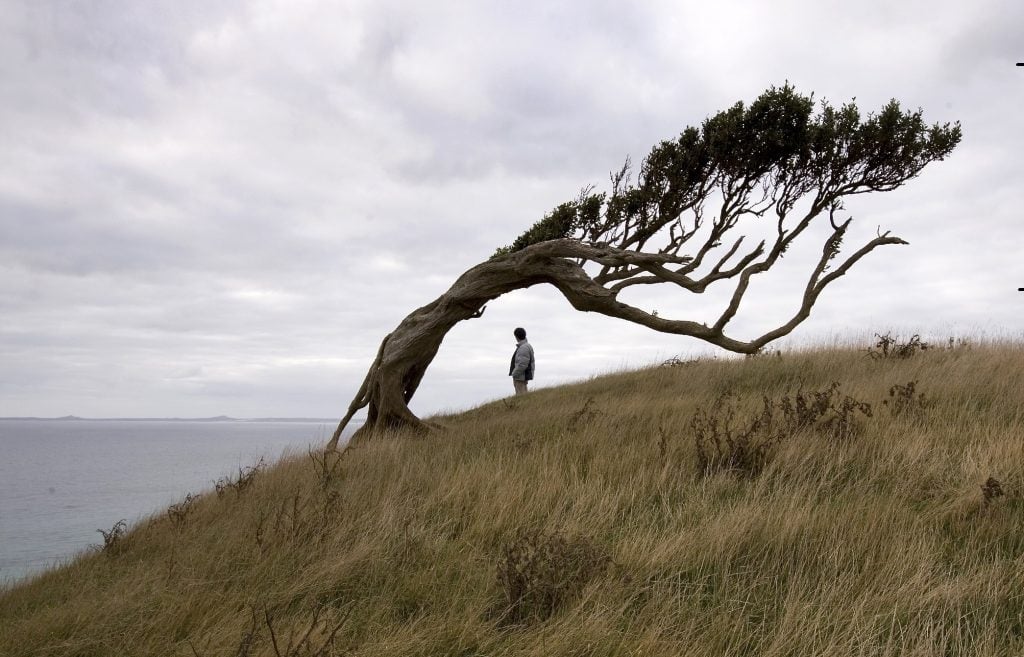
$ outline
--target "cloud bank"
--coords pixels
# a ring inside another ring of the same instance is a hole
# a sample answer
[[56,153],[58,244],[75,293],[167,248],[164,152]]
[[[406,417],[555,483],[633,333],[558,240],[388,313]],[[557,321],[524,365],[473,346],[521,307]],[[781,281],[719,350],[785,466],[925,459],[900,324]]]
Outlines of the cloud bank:
[[[830,288],[792,342],[869,337],[876,329],[1021,337],[1024,302],[1020,261],[1024,83],[1019,34],[1024,9],[1015,3],[867,2],[857,8],[838,2],[643,3],[638,8],[605,2],[114,2],[11,2],[0,23],[0,356],[0,415],[163,416],[334,416],[342,413],[383,337],[404,315],[443,292],[454,279],[587,184],[600,183],[629,156],[638,162],[652,144],[785,80],[837,105],[854,97],[862,110],[878,109],[893,96],[935,122],[962,121],[965,140],[949,160],[932,166],[903,189],[847,203],[856,225],[850,244],[890,229],[912,245],[879,251]],[[700,343],[574,312],[553,290],[536,288],[508,295],[450,334],[412,406],[420,414],[465,407],[509,393],[505,370],[514,326],[527,326],[538,353],[538,384],[551,384],[706,350]],[[753,291],[737,322],[737,333],[750,336],[797,306],[800,261]],[[714,302],[673,299],[670,292],[659,303],[681,318],[710,318]]]

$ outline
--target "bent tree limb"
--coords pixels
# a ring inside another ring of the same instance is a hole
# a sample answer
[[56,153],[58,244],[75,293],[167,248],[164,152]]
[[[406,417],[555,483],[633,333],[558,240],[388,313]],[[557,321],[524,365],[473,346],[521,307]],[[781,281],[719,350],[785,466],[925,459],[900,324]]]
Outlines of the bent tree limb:
[[[949,154],[961,138],[959,125],[925,126],[920,112],[904,112],[895,101],[863,120],[852,103],[836,110],[824,102],[816,115],[813,100],[787,87],[770,89],[747,108],[741,103],[706,120],[700,128],[687,128],[676,141],[661,142],[644,160],[634,182],[629,163],[613,176],[611,192],[596,194],[588,187],[575,200],[559,206],[508,246],[462,274],[445,294],[411,313],[383,340],[373,363],[326,449],[335,450],[342,433],[356,412],[367,407],[367,420],[352,439],[356,442],[386,428],[426,432],[430,427],[407,408],[446,334],[460,321],[480,317],[487,303],[506,293],[539,284],[553,284],[574,308],[638,323],[660,332],[693,337],[734,352],[750,354],[794,330],[809,314],[820,293],[876,247],[907,242],[885,232],[842,259],[839,252],[852,219],[836,220],[844,197],[865,192],[893,190],[920,173],[924,166]],[[831,229],[791,319],[754,339],[742,340],[726,335],[725,328],[737,313],[753,277],[769,270],[815,220],[827,216]],[[669,284],[688,294],[701,294],[714,284],[736,281],[726,306],[713,324],[666,318],[628,304],[618,297],[634,285]],[[744,238],[726,240],[740,222],[771,222],[770,236],[748,250],[742,250]]]

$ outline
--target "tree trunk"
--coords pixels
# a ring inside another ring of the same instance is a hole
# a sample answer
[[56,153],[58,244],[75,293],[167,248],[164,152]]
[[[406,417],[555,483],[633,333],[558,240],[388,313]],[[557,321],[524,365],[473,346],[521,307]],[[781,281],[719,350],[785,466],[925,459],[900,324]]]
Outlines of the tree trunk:
[[472,268],[459,277],[449,290],[432,302],[412,312],[383,341],[363,383],[327,446],[328,450],[335,449],[344,428],[359,409],[368,407],[366,421],[351,439],[356,442],[384,429],[407,429],[422,433],[431,428],[411,412],[408,405],[447,333],[460,321],[480,317],[486,303],[508,292],[545,282],[553,283],[564,277],[589,279],[579,265],[564,258],[573,251],[572,244],[547,243],[543,249],[531,248],[489,260]]

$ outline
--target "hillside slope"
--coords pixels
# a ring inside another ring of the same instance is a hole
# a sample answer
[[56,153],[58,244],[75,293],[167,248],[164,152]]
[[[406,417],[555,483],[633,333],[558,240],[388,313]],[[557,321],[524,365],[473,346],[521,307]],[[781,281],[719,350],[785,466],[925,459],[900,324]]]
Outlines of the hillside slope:
[[105,548],[0,594],[0,654],[9,656],[518,655],[1017,655],[1024,653],[1024,352],[1019,344],[914,350],[909,358],[869,358],[862,350],[838,349],[736,360],[708,360],[615,375],[496,402],[462,414],[433,418],[450,428],[424,439],[392,437],[353,448],[340,457],[298,454],[265,468],[248,470],[122,534],[112,530]]

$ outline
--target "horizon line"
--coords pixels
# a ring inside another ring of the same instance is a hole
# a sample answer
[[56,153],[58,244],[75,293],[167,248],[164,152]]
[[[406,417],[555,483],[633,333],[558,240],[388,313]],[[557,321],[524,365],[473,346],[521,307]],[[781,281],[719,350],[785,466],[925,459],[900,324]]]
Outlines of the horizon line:
[[26,416],[6,416],[0,417],[0,421],[9,420],[67,421],[176,421],[185,422],[189,421],[198,422],[271,422],[275,421],[284,422],[328,422],[333,423],[338,422],[338,418],[330,418],[303,416],[272,416],[241,418],[223,415],[196,417],[84,417],[73,415],[67,415],[56,417]]

